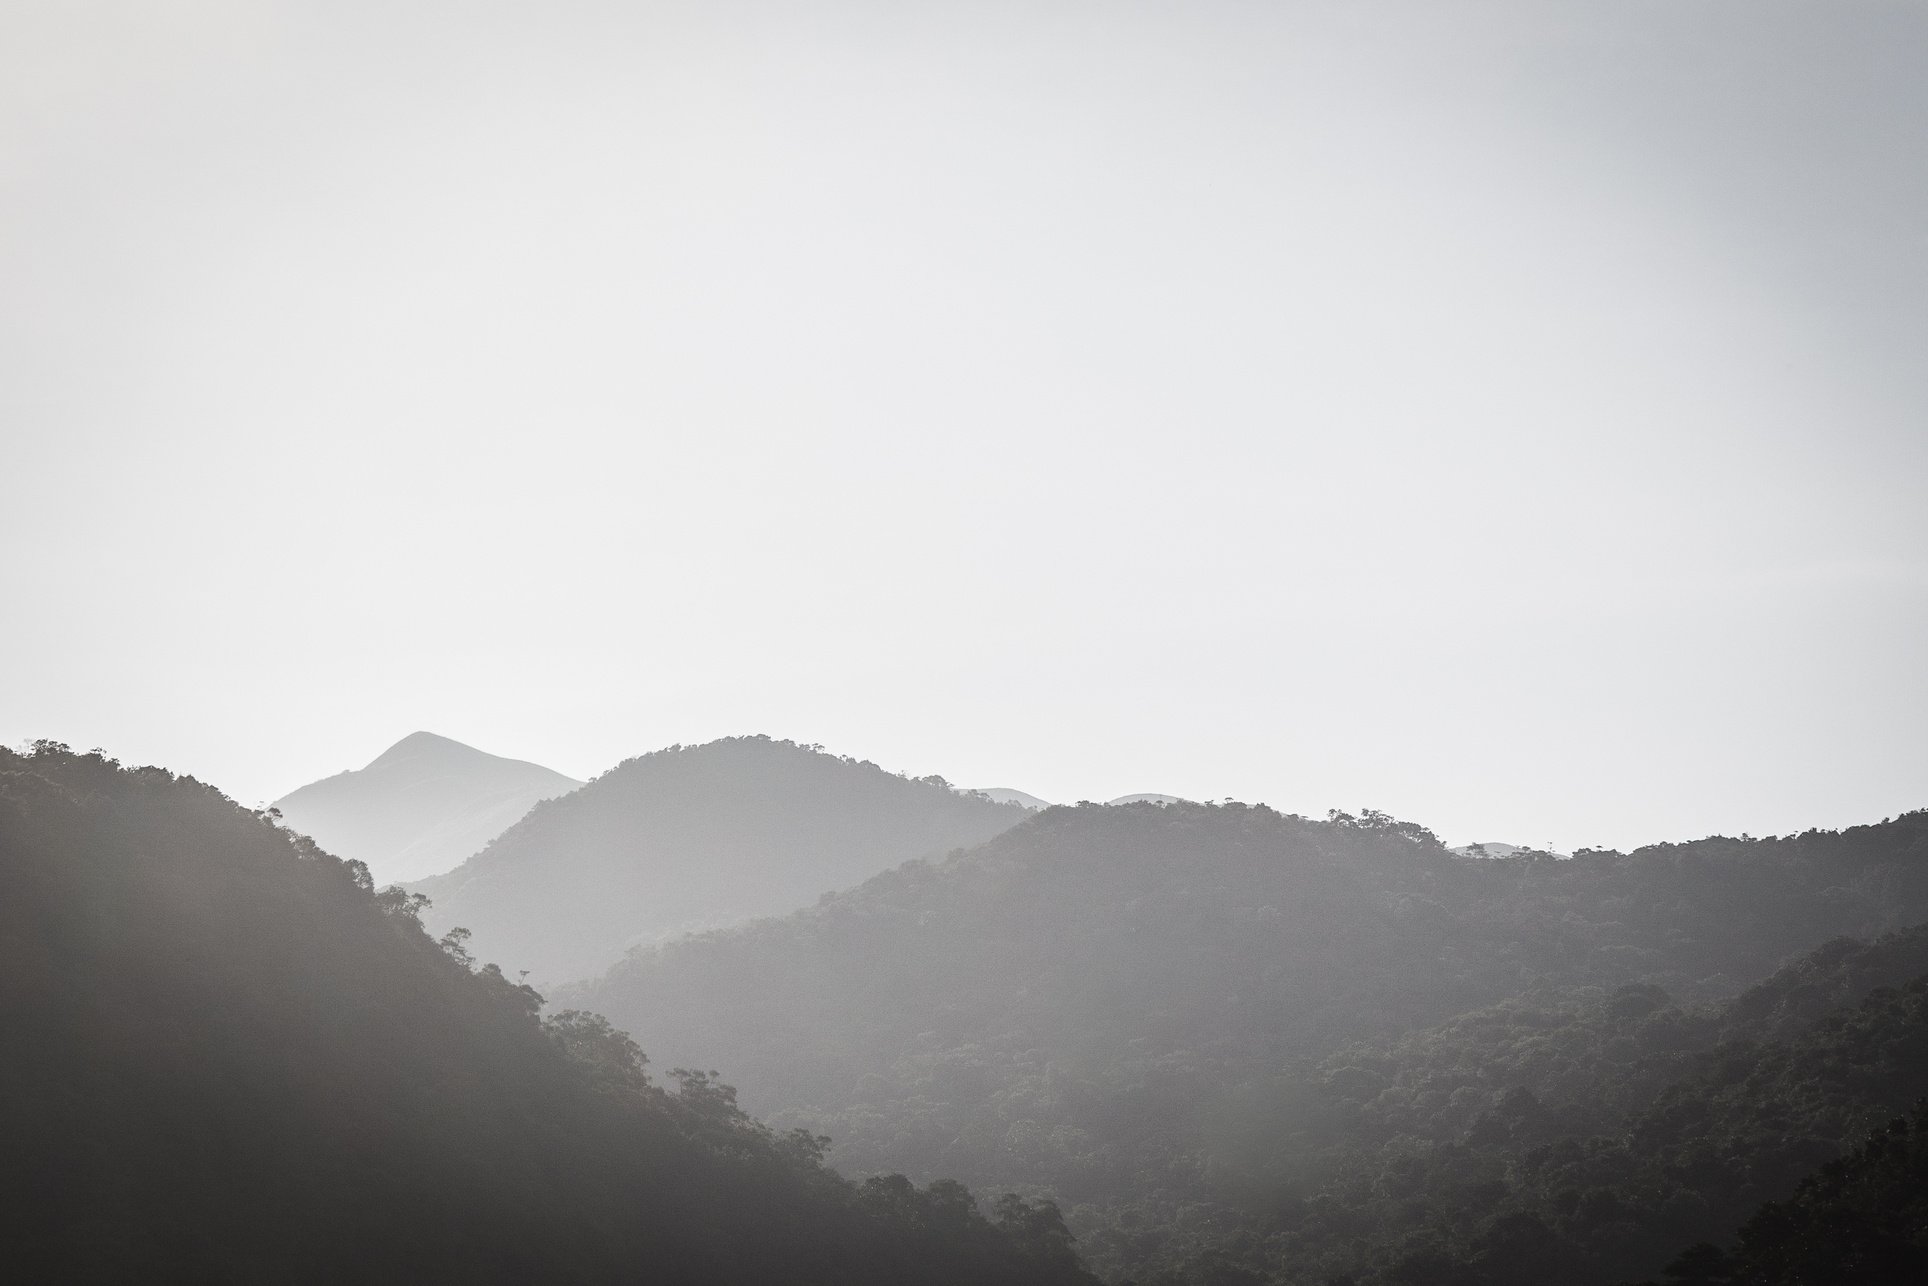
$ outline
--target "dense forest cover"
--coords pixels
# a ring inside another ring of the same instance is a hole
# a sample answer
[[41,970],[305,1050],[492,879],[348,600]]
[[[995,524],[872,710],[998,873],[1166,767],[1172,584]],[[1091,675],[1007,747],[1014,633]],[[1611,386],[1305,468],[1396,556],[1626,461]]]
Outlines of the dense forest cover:
[[903,861],[981,843],[1025,819],[1023,807],[953,790],[939,778],[907,779],[866,762],[756,735],[665,749],[623,762],[573,794],[544,802],[473,858],[448,874],[412,885],[433,900],[425,920],[437,934],[459,925],[472,931],[474,951],[514,974],[527,970],[543,984],[589,975],[612,964],[633,942],[795,909]]
[[1675,1283],[1731,1283],[1735,1286],[1884,1286],[1928,1280],[1928,1102],[1874,1132],[1851,1155],[1829,1163],[1802,1184],[1790,1199],[1765,1206],[1741,1229],[1738,1246],[1730,1256],[1707,1242],[1691,1247],[1668,1266],[1667,1279]]
[[673,1090],[653,1081],[639,1049],[600,1018],[574,1010],[539,1019],[540,996],[472,959],[459,933],[435,941],[419,925],[419,900],[397,888],[372,890],[366,872],[193,780],[43,743],[29,756],[0,749],[0,1012],[7,1034],[0,1075],[0,1209],[5,1211],[7,1265],[21,1280],[91,1282],[585,1282],[1088,1283],[1054,1208],[1005,1197],[983,1212],[956,1183],[918,1188],[897,1177],[849,1183],[823,1166],[820,1136],[776,1132],[749,1118],[712,1073],[672,1071]]
[[799,914],[634,951],[602,980],[564,991],[668,1054],[727,1067],[756,1111],[835,1136],[838,1164],[1017,1186],[1064,1200],[1091,1262],[1107,1276],[1192,1282],[1541,1281],[1607,1282],[1656,1273],[1684,1244],[1727,1239],[1747,1214],[1924,1093],[1921,933],[1895,933],[1928,919],[1928,813],[1838,832],[1654,846],[1631,853],[1454,855],[1422,828],[1374,813],[1312,821],[1250,806],[1054,808],[972,851],[905,865]]
[[[1226,1261],[1233,1245],[1250,1261],[1290,1264],[1288,1279],[1449,1280],[1484,1286],[1545,1280],[1607,1284],[1653,1272],[1684,1244],[1727,1236],[1763,1202],[1784,1197],[1815,1167],[1928,1092],[1928,929],[1863,946],[1837,942],[1789,971],[1824,975],[1846,955],[1853,963],[1833,977],[1896,981],[1780,1040],[1771,1036],[1786,1010],[1759,1020],[1760,990],[1727,1007],[1676,1007],[1659,989],[1637,984],[1548,1004],[1507,1003],[1386,1044],[1354,1046],[1249,1088],[1236,1146],[1220,1145],[1204,1189],[1238,1212],[1232,1237],[1164,1239],[1153,1257],[1181,1280],[1186,1266]],[[1177,1213],[1155,1201],[1118,1212],[1093,1249],[1101,1262],[1127,1254],[1133,1234]],[[1803,991],[1782,974],[1768,986],[1817,1004],[1830,990]]]
[[418,731],[402,739],[360,770],[346,771],[299,788],[274,802],[286,823],[337,856],[365,862],[378,883],[404,882],[440,874],[457,866],[522,817],[535,803],[578,789],[583,783],[536,764],[495,756],[432,733]]

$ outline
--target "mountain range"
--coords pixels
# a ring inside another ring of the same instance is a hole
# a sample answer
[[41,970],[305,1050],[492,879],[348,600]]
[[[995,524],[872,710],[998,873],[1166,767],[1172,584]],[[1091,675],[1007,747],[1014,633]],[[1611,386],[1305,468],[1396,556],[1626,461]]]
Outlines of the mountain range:
[[[1635,1281],[1888,1286],[1928,1274],[1928,1114],[1904,1115],[1928,1090],[1928,811],[1841,830],[1558,854],[1495,844],[1449,849],[1424,827],[1371,811],[1307,819],[1261,806],[1173,799],[1032,808],[787,742],[749,736],[644,755],[529,810],[446,876],[378,889],[366,864],[198,782],[50,744],[0,755],[0,1002],[12,1041],[0,1068],[0,1201],[16,1218],[9,1262],[56,1280],[971,1282],[1162,1286],[1610,1286]],[[369,783],[460,774],[479,752],[418,733],[364,771]],[[495,962],[552,981],[547,1001]],[[956,1179],[1004,1196],[982,1207]]]
[[[1635,851],[1477,858],[1453,853],[1423,828],[1373,813],[1314,821],[1252,806],[1173,803],[1048,809],[969,852],[903,865],[792,915],[639,948],[602,978],[558,990],[557,1002],[597,1010],[668,1058],[728,1068],[747,1105],[781,1123],[832,1135],[836,1162],[1054,1194],[1110,1277],[1186,1270],[1167,1234],[1180,1209],[1227,1231],[1190,1246],[1221,1252],[1286,1232],[1266,1211],[1282,1190],[1308,1201],[1330,1177],[1291,1169],[1307,1145],[1293,1130],[1349,1063],[1344,1050],[1376,1046],[1515,999],[1545,1007],[1542,1036],[1625,987],[1634,1013],[1700,1013],[1832,936],[1869,937],[1928,921],[1928,813],[1871,826],[1762,840],[1712,839]],[[1578,1102],[1602,1098],[1623,1063],[1609,1038],[1566,1081]],[[1459,1071],[1440,1085],[1467,1107],[1496,1107],[1517,1079]],[[1655,1226],[1642,1250],[1727,1231],[1714,1217]],[[1681,1040],[1696,1019],[1678,1016],[1653,1026],[1656,1048]],[[1850,1143],[1851,1112],[1818,1137],[1837,1150]],[[1363,1269],[1322,1240],[1334,1278]],[[1928,1070],[1898,1054],[1891,1083]]]

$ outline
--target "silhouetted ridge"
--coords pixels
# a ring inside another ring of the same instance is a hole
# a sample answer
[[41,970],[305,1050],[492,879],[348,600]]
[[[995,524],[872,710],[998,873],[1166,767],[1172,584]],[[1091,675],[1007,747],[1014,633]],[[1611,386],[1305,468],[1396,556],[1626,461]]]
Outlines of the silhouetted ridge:
[[21,1282],[800,1283],[1087,1286],[1054,1208],[1006,1197],[983,1213],[955,1183],[917,1189],[899,1177],[849,1184],[820,1165],[821,1138],[777,1134],[745,1116],[713,1073],[675,1072],[676,1093],[652,1084],[638,1048],[595,1016],[572,1010],[538,1022],[538,995],[471,961],[459,935],[433,942],[416,921],[419,902],[395,888],[373,892],[365,872],[192,780],[45,745],[30,757],[0,749],[0,1007],[8,1026],[0,1071],[0,1203],[7,1213],[6,1265]]
[[632,943],[801,907],[903,860],[979,843],[1025,820],[1025,809],[955,790],[940,778],[906,779],[873,764],[766,737],[736,737],[697,746],[677,746],[623,762],[576,793],[542,805],[457,870],[414,886],[434,899],[429,924],[470,928],[478,956],[547,981],[583,976],[608,966]]

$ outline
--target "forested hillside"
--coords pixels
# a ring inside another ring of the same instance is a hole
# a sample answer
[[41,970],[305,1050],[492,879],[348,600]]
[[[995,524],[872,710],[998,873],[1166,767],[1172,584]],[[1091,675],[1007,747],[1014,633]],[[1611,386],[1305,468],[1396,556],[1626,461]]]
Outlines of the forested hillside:
[[[1211,1164],[1194,1192],[1224,1205],[1216,1235],[1187,1235],[1170,1195],[1110,1212],[1091,1249],[1100,1264],[1132,1258],[1132,1229],[1156,1230],[1135,1243],[1142,1257],[1178,1278],[1211,1262],[1289,1265],[1292,1282],[1347,1275],[1375,1281],[1437,1280],[1491,1286],[1547,1280],[1604,1285],[1654,1273],[1685,1243],[1726,1239],[1762,1203],[1787,1197],[1805,1175],[1928,1093],[1928,928],[1867,944],[1833,943],[1727,1007],[1680,1006],[1650,985],[1587,990],[1550,1003],[1509,1002],[1388,1043],[1362,1043],[1248,1084],[1206,1152]],[[1872,984],[1843,1007],[1832,983]],[[1812,1006],[1820,1015],[1802,1027],[1793,1016]]]
[[458,934],[436,942],[418,924],[419,901],[394,888],[375,893],[365,871],[191,779],[42,744],[31,756],[0,750],[0,1012],[7,1026],[0,1078],[0,1202],[6,1213],[8,1267],[22,1281],[879,1283],[1087,1283],[1053,1208],[1004,1198],[983,1213],[955,1183],[916,1189],[900,1178],[850,1184],[821,1165],[821,1138],[773,1132],[737,1110],[732,1092],[708,1074],[671,1072],[672,1091],[654,1081],[638,1048],[597,1017],[572,1010],[539,1020],[540,996],[471,960]]
[[536,764],[495,756],[432,733],[416,732],[396,743],[362,769],[346,771],[301,787],[274,802],[288,824],[337,856],[365,862],[379,885],[420,879],[452,869],[522,817],[537,802],[573,791],[583,783]]
[[[1833,937],[1870,937],[1928,920],[1928,813],[1845,831],[1763,839],[1713,839],[1617,854],[1457,856],[1421,828],[1372,813],[1314,822],[1262,808],[1181,804],[1051,809],[972,852],[899,867],[809,911],[637,951],[598,982],[566,990],[666,1054],[729,1068],[752,1107],[833,1135],[840,1164],[1017,1184],[1064,1200],[1096,1263],[1110,1273],[1210,1281],[1222,1269],[1300,1283],[1346,1274],[1424,1281],[1425,1266],[1560,1252],[1641,1275],[1669,1248],[1731,1232],[1733,1222],[1927,1088],[1909,1040],[1870,1053],[1859,1034],[1910,1030],[1918,991],[1877,995],[1870,1019],[1815,1020],[1923,971],[1918,937],[1832,947],[1736,1001],[1737,992]],[[1771,1117],[1842,1060],[1852,1045],[1873,1078],[1813,1092],[1830,1102],[1779,1148],[1758,1149],[1690,1214],[1669,1197],[1648,1208],[1624,1194],[1702,1190],[1733,1154],[1667,1153],[1669,1113],[1697,1112],[1756,1143],[1767,1127],[1740,1114],[1752,1102]],[[1758,1100],[1722,1095],[1737,1061],[1766,1068]],[[1635,1119],[1654,1149],[1600,1144]]]
[[572,795],[542,804],[482,852],[442,877],[413,886],[434,900],[426,920],[438,933],[459,925],[472,931],[477,955],[542,983],[584,976],[608,966],[633,942],[800,908],[902,861],[979,843],[1024,820],[1023,807],[955,791],[938,778],[906,779],[872,764],[765,737],[737,737],[691,747],[676,746],[626,761]]
[[1928,1101],[1876,1130],[1849,1156],[1830,1162],[1805,1180],[1789,1199],[1764,1206],[1742,1229],[1732,1255],[1706,1242],[1689,1248],[1667,1267],[1669,1282],[1725,1283],[1729,1286],[1884,1286],[1928,1280]]

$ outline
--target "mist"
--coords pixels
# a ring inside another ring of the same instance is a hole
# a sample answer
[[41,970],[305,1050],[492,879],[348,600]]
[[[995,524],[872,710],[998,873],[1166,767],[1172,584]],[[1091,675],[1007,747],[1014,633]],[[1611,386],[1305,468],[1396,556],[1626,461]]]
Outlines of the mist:
[[[1541,5],[1048,6],[801,6],[104,6],[17,11],[1,242],[12,454],[7,595],[19,605],[5,729],[197,764],[243,799],[264,800],[365,757],[371,730],[430,728],[519,751],[580,779],[639,749],[760,729],[862,750],[894,764],[1076,800],[1143,790],[1422,815],[1461,840],[1507,832],[1561,848],[1853,820],[1911,806],[1922,761],[1921,457],[1920,22],[1908,7]],[[138,628],[142,673],[106,662]]]
[[1928,8],[1889,0],[1367,0],[397,3],[89,0],[0,10],[0,921],[0,991],[21,1051],[0,1067],[5,1186],[50,1280],[950,1281],[1159,1286],[1898,1281],[1928,1270],[1913,1182],[1928,1087],[1928,740],[1928,382]]

